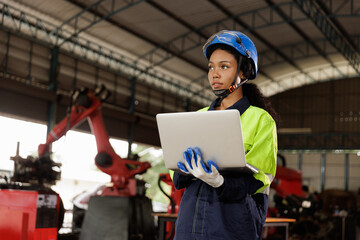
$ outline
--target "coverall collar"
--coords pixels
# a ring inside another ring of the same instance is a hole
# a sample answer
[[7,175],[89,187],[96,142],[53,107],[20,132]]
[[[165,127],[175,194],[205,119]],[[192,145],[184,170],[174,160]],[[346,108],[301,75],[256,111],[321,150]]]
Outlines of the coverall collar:
[[[248,100],[246,96],[243,96],[243,97],[231,106],[226,109],[235,109],[239,110],[240,114],[240,115],[244,113],[250,106],[249,100]],[[212,102],[209,108],[209,111],[214,110],[215,110],[217,103],[220,99],[221,98],[217,98],[216,100]]]

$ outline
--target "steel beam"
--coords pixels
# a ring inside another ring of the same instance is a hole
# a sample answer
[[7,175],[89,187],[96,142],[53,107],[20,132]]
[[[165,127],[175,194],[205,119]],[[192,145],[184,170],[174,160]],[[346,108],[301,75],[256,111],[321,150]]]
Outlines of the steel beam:
[[313,133],[309,134],[278,134],[278,145],[280,150],[334,150],[338,149],[357,150],[360,145],[360,133]]
[[344,165],[345,171],[344,175],[345,181],[345,187],[344,185],[345,191],[348,191],[349,189],[349,153],[345,153],[345,167]]
[[67,25],[71,25],[71,21],[72,23],[74,20],[74,25],[73,28],[75,33],[77,31],[77,27],[78,19],[82,17],[82,15],[87,13],[91,11],[92,9],[97,7],[98,6],[103,2],[107,0],[100,0],[86,7],[83,7],[81,11],[76,14],[65,21],[60,25],[54,29],[48,34],[50,35],[54,35],[58,36],[60,32],[61,33],[65,31],[64,29]]
[[[122,29],[139,38],[155,46],[159,44],[150,38],[146,35],[135,31],[131,28],[125,25],[111,19],[112,18],[107,18],[106,21],[107,22],[117,27]],[[164,8],[163,8],[158,4],[152,1],[145,1],[149,4],[170,17],[179,20],[179,18],[177,18],[168,11],[166,13]],[[204,66],[200,65],[199,63],[187,58],[180,56],[179,57],[179,58],[201,69],[205,70]],[[66,0],[76,6],[77,6],[81,8],[86,8],[86,5],[82,3],[78,2],[74,0]],[[95,16],[99,18],[103,18],[106,16],[105,15],[96,11],[90,8],[89,12],[93,14]],[[164,48],[163,50],[172,54],[176,54],[174,51],[168,48]],[[182,21],[181,24],[185,25],[184,21]]]
[[5,60],[3,73],[3,77],[4,81],[6,79],[8,64],[9,57],[10,43],[10,32],[8,32],[7,37],[6,47]]
[[[131,94],[130,102],[129,113],[130,115],[134,115],[135,109],[135,104],[136,84],[137,86],[136,82],[137,80],[134,76],[131,80],[131,90],[130,88]],[[128,148],[128,158],[130,159],[132,152],[132,147],[134,136],[135,122],[131,122],[130,124],[129,122],[129,129]]]
[[301,171],[302,170],[303,158],[303,152],[302,151],[298,151],[298,170]]
[[73,83],[73,87],[71,88],[76,89],[77,89],[77,81],[78,65],[78,61],[77,59],[73,60],[75,61],[74,66],[74,74]]
[[[173,13],[166,9],[164,7],[157,3],[152,0],[148,0],[147,3],[169,17],[173,19],[180,24],[191,31],[195,32],[201,37],[206,40],[209,36],[203,33],[195,27],[178,17]],[[193,66],[195,66],[200,69],[206,72],[208,71],[207,67],[191,60],[189,60],[185,59],[182,55],[179,55],[171,50],[170,49],[171,54],[189,63]],[[194,79],[185,87],[190,88],[191,88],[193,84],[197,84],[199,80],[203,80],[203,81],[207,79],[207,75],[206,74],[196,79]],[[196,96],[200,94],[204,89],[203,87],[202,89],[195,94],[194,95]],[[161,62],[157,63],[161,65]],[[137,59],[140,60],[140,58]]]
[[358,52],[354,48],[349,42],[347,38],[342,34],[340,30],[335,27],[334,28],[334,24],[322,9],[312,0],[295,0],[294,2],[298,5],[299,9],[310,19],[312,20],[315,25],[324,35],[335,48],[348,60],[350,65],[352,66],[360,77],[360,58]]
[[[182,19],[178,17],[174,14],[160,5],[160,4],[152,0],[147,0],[147,3],[169,17],[173,19],[180,24],[186,28],[197,33],[201,37],[206,39],[208,36],[195,28],[195,27],[190,24],[186,22]],[[183,60],[184,60],[194,66],[205,71],[207,71],[207,67],[199,64],[199,63],[192,60],[186,58],[180,55],[178,55],[176,56]],[[174,55],[178,54],[177,53],[170,49],[164,49]]]
[[289,21],[289,16],[282,10],[274,4],[272,0],[265,0],[270,7],[273,7],[280,17],[292,27],[295,31],[296,32],[309,44],[325,59],[329,62],[332,67],[338,72],[340,76],[343,76],[343,73],[335,66],[333,62],[320,47],[317,46],[315,42],[314,42],[306,35],[304,31],[299,28],[295,23]]
[[[50,68],[49,73],[49,84],[48,89],[53,92],[55,93],[57,89],[57,82],[58,66],[58,62],[59,48],[54,46],[51,50]],[[49,103],[49,109],[47,125],[47,132],[48,134],[55,125],[56,119],[56,111],[57,105],[56,100]]]
[[[311,42],[303,41],[298,42],[293,44],[283,46],[278,48],[281,52],[286,52],[289,57],[294,60],[297,60],[310,57],[314,57],[318,56],[318,53],[314,51],[311,51],[311,45],[314,44],[318,46],[319,50],[327,55],[338,54],[337,50],[328,51],[327,46],[328,40],[325,38],[320,38],[318,39],[311,39]],[[271,65],[284,62],[284,60],[278,58],[276,53],[271,49],[269,49],[258,53],[259,57],[259,61],[263,63],[260,64],[264,67],[273,66]],[[357,35],[352,35],[351,38],[355,40],[355,45],[360,49],[360,37]]]
[[[113,11],[107,15],[102,17],[98,19],[97,18],[85,26],[80,29],[77,29],[77,24],[75,24],[74,29],[74,33],[73,33],[69,36],[61,41],[61,42],[57,44],[57,46],[61,46],[62,45],[68,41],[73,39],[74,37],[77,38],[81,32],[83,32],[100,22],[109,18],[119,13],[145,1],[146,0],[133,0],[129,2],[125,6]],[[84,9],[79,16],[76,15],[75,19],[75,23],[76,23],[79,17],[83,12],[87,12],[87,9]],[[96,6],[105,0],[101,0],[95,3]],[[58,31],[57,29],[56,34]]]
[[30,44],[29,59],[28,69],[27,84],[30,84],[31,82],[32,67],[32,63],[33,49],[33,41],[31,41]]
[[320,175],[321,173],[321,192],[323,192],[325,188],[325,177],[326,171],[325,173],[326,169],[326,154],[327,153],[323,152],[321,154]]
[[117,103],[117,95],[118,79],[118,75],[115,74],[114,77],[114,89],[113,87],[114,91],[113,104],[116,105]]
[[325,0],[327,1],[316,0],[316,4],[320,5],[319,6],[329,18],[329,20],[339,31],[346,39],[350,45],[352,45],[353,48],[359,52],[359,48],[353,40],[353,38],[349,35],[345,29],[337,19],[336,17],[332,17],[334,16],[333,11],[334,10],[335,13],[340,11],[344,11],[346,5],[347,7],[348,5],[351,14],[354,14],[354,16],[359,13],[360,9],[360,8],[356,10],[354,8],[354,0],[348,1],[343,1],[342,3],[337,0],[336,2],[340,5],[336,8],[338,9],[333,9],[334,3],[335,3],[334,0]]

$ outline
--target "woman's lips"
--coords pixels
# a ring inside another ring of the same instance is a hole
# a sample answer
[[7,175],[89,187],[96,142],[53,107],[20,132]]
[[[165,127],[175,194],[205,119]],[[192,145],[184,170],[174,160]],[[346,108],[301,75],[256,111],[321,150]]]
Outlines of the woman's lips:
[[222,83],[218,82],[213,82],[212,85],[212,87],[216,89],[216,88],[220,88],[224,85]]

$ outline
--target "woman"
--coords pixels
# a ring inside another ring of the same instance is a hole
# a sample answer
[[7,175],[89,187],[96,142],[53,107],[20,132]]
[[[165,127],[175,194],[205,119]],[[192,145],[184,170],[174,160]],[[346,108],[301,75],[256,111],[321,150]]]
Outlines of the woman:
[[207,165],[201,157],[201,149],[195,148],[189,148],[184,151],[185,164],[179,162],[178,167],[184,174],[174,173],[173,178],[174,185],[178,189],[186,188],[180,206],[175,232],[175,240],[181,240],[194,239],[198,240],[243,239],[250,240],[261,239],[262,230],[266,217],[270,184],[275,175],[276,167],[277,144],[276,125],[271,115],[275,116],[275,112],[268,101],[261,93],[255,85],[246,82],[256,77],[257,71],[257,52],[254,44],[247,36],[239,32],[225,30],[213,35],[206,43],[202,49],[209,62],[209,69],[208,76],[210,84],[217,98],[210,106],[200,110],[201,111],[236,109],[240,112],[245,150],[247,162],[258,169],[259,173],[253,175],[236,172],[228,173],[221,173],[214,162],[207,161]]

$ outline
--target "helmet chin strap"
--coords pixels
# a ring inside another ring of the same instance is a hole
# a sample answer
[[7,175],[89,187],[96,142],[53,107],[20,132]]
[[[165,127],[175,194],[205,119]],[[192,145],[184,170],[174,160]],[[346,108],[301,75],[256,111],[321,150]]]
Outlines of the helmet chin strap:
[[[240,54],[238,61],[237,71],[235,77],[234,81],[233,81],[231,86],[227,89],[225,89],[213,90],[213,91],[216,96],[220,98],[218,102],[217,101],[217,106],[221,106],[220,105],[223,99],[227,97],[229,94],[233,92],[237,89],[242,85],[248,81],[248,79],[243,79],[242,81],[239,76],[240,71],[240,67],[242,63],[242,57]],[[239,83],[236,83],[238,79],[240,79],[240,81]]]
[[242,85],[248,81],[248,79],[243,79],[245,80],[241,80],[240,83],[236,84],[234,80],[233,84],[227,89],[213,90],[214,94],[218,97],[220,97],[220,99],[222,99],[226,98],[229,94],[233,92]]

